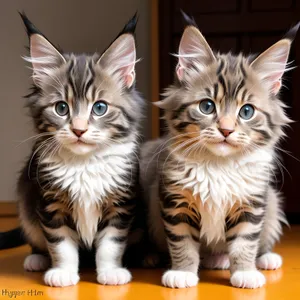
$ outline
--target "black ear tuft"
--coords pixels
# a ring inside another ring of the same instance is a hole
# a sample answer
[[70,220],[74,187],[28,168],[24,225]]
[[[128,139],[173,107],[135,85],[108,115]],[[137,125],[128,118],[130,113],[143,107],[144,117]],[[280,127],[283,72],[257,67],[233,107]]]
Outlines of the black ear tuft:
[[290,39],[288,40],[293,41],[295,38],[300,25],[300,22],[299,22],[289,30],[284,37],[284,39]]
[[138,20],[137,11],[134,15],[128,22],[124,27],[122,31],[120,32],[119,36],[123,34],[129,33],[130,34],[134,35],[136,27]]
[[189,14],[186,14],[182,9],[181,12],[185,21],[186,22],[188,26],[193,26],[198,28],[198,27],[193,17],[188,15]]
[[38,34],[43,35],[35,26],[27,17],[25,13],[26,12],[19,12],[20,15],[26,28],[26,30],[29,38],[32,34]]

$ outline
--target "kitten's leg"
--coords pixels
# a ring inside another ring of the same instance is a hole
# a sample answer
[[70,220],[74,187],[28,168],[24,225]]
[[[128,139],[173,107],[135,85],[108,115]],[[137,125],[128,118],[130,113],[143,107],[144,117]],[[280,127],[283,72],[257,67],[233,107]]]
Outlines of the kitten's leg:
[[262,231],[260,235],[260,241],[259,248],[258,257],[256,261],[256,266],[260,269],[271,270],[280,268],[282,264],[282,260],[281,256],[275,253],[272,253],[272,250],[275,243],[279,238],[282,233],[282,228],[281,223],[288,224],[284,214],[281,208],[280,201],[280,196],[270,187],[267,194],[267,201],[264,222]]
[[26,257],[24,261],[23,266],[26,271],[44,271],[50,267],[50,259],[47,253],[47,244],[42,230],[40,224],[38,217],[34,212],[30,211],[26,205],[26,199],[20,198],[19,212],[19,216],[21,221],[22,229],[25,235],[27,241],[32,248],[32,253]]
[[96,241],[96,259],[97,277],[97,281],[102,284],[113,285],[119,285],[128,283],[132,278],[131,274],[127,269],[122,267],[122,260],[127,241],[129,228],[132,220],[132,212],[125,205],[123,206],[114,207],[113,211],[110,215],[108,212],[108,217],[110,218],[105,226],[101,230],[98,235]]
[[200,249],[199,237],[200,237],[199,217],[193,209],[189,208],[188,201],[181,193],[173,193],[167,195],[162,202],[162,212],[169,251],[171,258],[171,269],[164,273],[162,280],[163,285],[173,288],[183,288],[196,286],[198,282],[198,272],[200,257],[199,251]]
[[78,245],[75,239],[71,238],[71,234],[72,233],[68,234],[71,229],[65,226],[63,226],[58,229],[45,229],[45,235],[48,243],[48,247],[52,262],[52,268],[48,270],[45,274],[44,278],[45,284],[50,286],[61,287],[69,286],[77,284],[80,278],[78,274],[79,262]]
[[246,206],[248,207],[238,208],[231,213],[228,217],[226,237],[229,253],[231,277],[230,281],[233,286],[243,288],[257,288],[263,286],[265,283],[265,276],[256,269],[256,260],[259,244],[259,236],[261,231],[263,220],[264,209],[260,207],[256,208],[252,206]]

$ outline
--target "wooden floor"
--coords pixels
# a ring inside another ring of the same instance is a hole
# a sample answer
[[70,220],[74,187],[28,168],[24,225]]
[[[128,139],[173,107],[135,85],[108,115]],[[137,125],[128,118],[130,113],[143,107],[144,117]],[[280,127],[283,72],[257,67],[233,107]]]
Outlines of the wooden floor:
[[[94,271],[81,271],[81,281],[77,286],[64,288],[52,288],[44,285],[42,279],[42,273],[29,273],[24,271],[22,266],[24,258],[30,251],[29,247],[25,246],[9,250],[0,251],[0,299],[44,299],[61,300],[94,299],[115,300],[138,299],[144,300],[153,299],[183,300],[206,299],[218,299],[223,300],[227,299],[244,300],[296,300],[300,299],[300,226],[295,226],[290,229],[286,228],[284,236],[281,243],[277,245],[276,251],[283,256],[284,262],[283,268],[275,271],[268,271],[262,272],[266,275],[267,281],[266,287],[254,290],[245,290],[231,287],[229,284],[229,271],[205,271],[200,272],[200,282],[197,287],[193,288],[176,290],[167,288],[161,286],[160,281],[163,270],[132,270],[133,276],[133,281],[129,284],[122,286],[103,286],[96,283],[96,276]],[[0,218],[0,231],[9,229],[14,227],[17,223],[16,218]],[[15,296],[9,298],[9,293],[16,292]]]

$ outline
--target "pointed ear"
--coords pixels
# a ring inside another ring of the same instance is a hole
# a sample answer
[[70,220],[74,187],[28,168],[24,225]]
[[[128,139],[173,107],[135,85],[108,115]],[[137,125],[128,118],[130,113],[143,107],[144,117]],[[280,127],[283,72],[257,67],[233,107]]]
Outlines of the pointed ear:
[[108,70],[110,74],[117,74],[120,79],[125,85],[128,89],[133,85],[135,78],[135,70],[136,56],[135,41],[133,36],[129,34],[124,34],[117,38],[112,44],[105,52],[100,58],[98,62],[103,68]]
[[30,57],[24,59],[32,63],[34,73],[33,80],[38,83],[40,75],[44,74],[48,74],[52,69],[57,67],[66,62],[64,58],[57,48],[41,33],[39,31],[30,21],[24,13],[19,13],[22,19],[26,28],[30,43]]
[[179,58],[178,63],[176,70],[177,75],[179,80],[181,81],[184,79],[185,75],[191,67],[195,67],[201,71],[205,66],[214,62],[215,61],[215,57],[212,50],[203,36],[200,32],[196,26],[190,25],[185,29],[180,42],[178,57]]
[[131,20],[127,23],[122,31],[117,38],[103,54],[97,62],[112,75],[116,74],[124,85],[128,88],[132,86],[135,80],[135,74],[136,54],[135,40],[134,33],[137,22],[137,15],[135,14]]
[[260,79],[264,81],[268,88],[271,93],[276,95],[279,91],[281,87],[281,83],[284,72],[292,69],[287,67],[287,63],[292,42],[296,35],[300,23],[299,23],[289,31],[283,39],[274,44],[264,52],[257,57],[251,64],[251,67],[256,71],[260,78]]

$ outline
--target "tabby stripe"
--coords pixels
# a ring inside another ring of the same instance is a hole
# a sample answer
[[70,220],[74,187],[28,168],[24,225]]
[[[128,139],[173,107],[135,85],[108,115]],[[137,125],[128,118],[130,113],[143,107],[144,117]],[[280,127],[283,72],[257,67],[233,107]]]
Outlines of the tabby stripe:
[[75,78],[72,77],[72,73],[74,65],[74,61],[72,59],[71,61],[68,72],[68,81],[72,89],[73,93],[75,97],[78,97],[78,95],[76,87],[73,79]]
[[43,231],[44,233],[44,235],[46,239],[49,243],[58,243],[63,241],[65,239],[62,237],[58,237],[58,236],[56,237],[51,234],[47,233],[49,232]]
[[224,68],[225,63],[223,59],[220,59],[221,61],[219,66],[217,70],[217,76],[219,76],[223,70]]
[[43,218],[41,218],[41,221],[44,226],[52,229],[58,229],[64,225],[65,225],[63,221],[59,220],[51,219],[53,220],[46,220]]
[[236,98],[240,90],[244,87],[245,83],[244,79],[243,78],[237,86],[234,92],[233,98]]
[[192,227],[198,230],[200,230],[199,224],[198,224],[191,219],[188,215],[183,213],[179,213],[175,216],[171,216],[164,213],[162,213],[162,216],[165,221],[170,224],[174,226],[179,224],[182,223],[186,223],[190,225]]
[[113,105],[116,107],[121,110],[121,111],[125,117],[128,121],[130,123],[134,123],[135,119],[129,115],[123,107],[117,105]]
[[264,111],[260,111],[266,116],[268,123],[268,124],[271,128],[272,130],[275,126],[276,125],[272,122],[270,114]]
[[222,86],[224,93],[225,95],[226,93],[226,86],[224,78],[221,74],[218,79],[218,80]]
[[251,241],[257,240],[259,238],[260,232],[256,232],[254,233],[253,233],[245,235],[239,235],[235,234],[226,238],[226,241],[229,242],[230,242],[236,239],[236,238],[240,238],[245,239]]
[[245,101],[246,99],[247,89],[244,89],[244,90],[242,94],[242,101]]
[[252,130],[253,130],[259,133],[267,140],[271,139],[271,135],[266,131],[261,129],[257,129],[253,127]]
[[173,242],[179,242],[185,239],[188,236],[181,235],[177,235],[173,233],[169,230],[166,228],[165,227],[165,232],[168,238]]
[[237,225],[242,222],[247,222],[251,223],[255,225],[259,224],[262,220],[263,218],[263,214],[257,215],[254,214],[249,212],[243,212],[236,221],[237,222],[231,222],[227,221],[226,230],[228,231],[233,228]]
[[257,215],[256,215],[250,212],[245,212],[241,214],[241,215],[238,219],[236,225],[239,223],[244,222],[248,222],[254,224],[259,224],[261,221],[263,217],[263,214]]
[[266,204],[258,201],[253,200],[249,200],[249,205],[250,203],[251,207],[256,208],[265,208]]
[[219,87],[218,83],[215,83],[214,86],[214,99],[217,99],[218,91]]
[[177,125],[175,127],[177,131],[182,132],[187,126],[193,124],[189,122],[182,122]]
[[182,113],[183,113],[188,106],[191,105],[190,103],[188,104],[182,104],[178,109],[173,112],[171,120],[174,120],[179,118],[181,114]]
[[[94,81],[94,78],[93,77],[91,78],[90,79],[85,85],[83,89],[84,92],[83,93],[85,96],[87,92]],[[92,101],[95,100],[93,97]]]
[[207,94],[208,97],[212,97],[212,96],[211,92],[209,88],[205,88],[205,90]]

